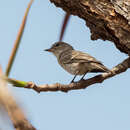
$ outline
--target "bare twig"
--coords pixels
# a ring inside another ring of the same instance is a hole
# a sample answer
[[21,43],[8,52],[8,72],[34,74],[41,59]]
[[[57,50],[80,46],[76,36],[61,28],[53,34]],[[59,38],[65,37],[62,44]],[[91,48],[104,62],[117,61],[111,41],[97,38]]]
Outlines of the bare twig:
[[106,73],[104,73],[91,78],[86,80],[83,80],[81,81],[68,84],[67,85],[58,83],[54,84],[47,85],[49,84],[41,85],[35,85],[34,83],[30,82],[19,81],[14,79],[4,77],[6,78],[3,79],[5,79],[12,84],[17,87],[19,87],[31,89],[35,90],[37,92],[41,92],[45,91],[43,92],[52,91],[58,91],[67,92],[71,90],[84,89],[91,85],[98,83],[102,83],[104,80],[109,78],[126,71],[129,67],[130,69],[130,58],[128,58],[121,63],[114,67],[111,71],[112,72]]
[[20,28],[15,42],[14,45],[14,47],[13,47],[11,55],[6,69],[6,74],[5,72],[6,76],[8,76],[10,72],[15,58],[18,48],[20,44],[21,39],[23,34],[26,22],[29,10],[32,4],[33,0],[31,0],[30,3],[29,3],[26,11],[24,17]]
[[70,17],[70,14],[68,13],[66,13],[64,17],[63,24],[61,29],[59,41],[62,41],[66,28]]
[[[16,129],[17,130],[35,130],[35,129],[28,120],[27,120],[25,115],[24,114],[24,113],[17,104],[15,100],[8,90],[5,80],[4,80],[0,78],[0,104],[2,104],[2,105],[8,113],[9,116],[12,121],[13,125]],[[12,67],[16,54],[16,53],[18,49],[18,47],[20,43],[25,26],[26,21],[29,10],[33,1],[34,0],[31,0],[29,4],[28,5],[27,9],[25,13],[25,16],[24,16],[22,24],[18,33],[18,35],[15,42],[14,47],[7,66],[6,73],[5,75],[8,76]],[[0,76],[3,77],[2,69],[0,67]]]

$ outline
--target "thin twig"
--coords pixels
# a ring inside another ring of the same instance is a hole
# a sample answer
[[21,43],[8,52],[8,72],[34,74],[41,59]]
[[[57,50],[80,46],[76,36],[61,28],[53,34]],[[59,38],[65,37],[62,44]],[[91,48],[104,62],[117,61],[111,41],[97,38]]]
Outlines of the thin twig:
[[14,46],[12,50],[12,52],[10,56],[9,61],[7,66],[5,75],[8,76],[10,73],[12,66],[14,62],[14,60],[16,56],[17,51],[20,44],[20,43],[24,30],[27,19],[28,14],[31,6],[33,2],[33,0],[31,0],[30,3],[29,3],[24,16],[21,26],[18,33],[17,37],[15,41]]
[[[2,104],[6,111],[7,111],[10,118],[12,122],[15,129],[18,130],[35,130],[35,129],[31,124],[26,118],[26,116],[25,116],[23,111],[20,108],[16,102],[15,98],[13,98],[13,97],[8,90],[5,80],[4,80],[0,78],[0,104]],[[24,31],[25,26],[28,13],[33,1],[34,0],[30,0],[30,2],[29,3],[23,19],[22,24],[19,31],[15,42],[14,45],[9,61],[7,67],[5,75],[7,76],[9,75],[15,58],[20,42],[21,39]],[[0,77],[4,77],[2,71],[1,67],[0,70]]]
[[69,13],[66,13],[64,17],[64,18],[61,30],[60,35],[59,41],[62,41],[66,28],[69,21],[70,15]]

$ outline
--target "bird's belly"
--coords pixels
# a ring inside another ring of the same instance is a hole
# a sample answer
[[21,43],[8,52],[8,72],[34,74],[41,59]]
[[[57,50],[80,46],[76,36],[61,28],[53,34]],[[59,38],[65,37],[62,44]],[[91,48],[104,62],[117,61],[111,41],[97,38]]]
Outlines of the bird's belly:
[[81,75],[85,74],[88,70],[87,69],[84,65],[77,63],[73,63],[69,64],[61,65],[65,70],[73,75]]
[[65,69],[65,70],[73,75],[77,75],[76,74],[79,68],[78,67],[78,63],[73,63],[71,64],[66,64],[61,66]]

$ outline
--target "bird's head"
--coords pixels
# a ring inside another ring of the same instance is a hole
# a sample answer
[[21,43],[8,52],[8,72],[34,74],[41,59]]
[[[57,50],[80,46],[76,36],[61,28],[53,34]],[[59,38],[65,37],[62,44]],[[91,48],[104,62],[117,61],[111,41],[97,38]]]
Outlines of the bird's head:
[[73,47],[67,43],[63,42],[58,42],[54,43],[51,47],[51,48],[44,50],[50,52],[51,52],[57,57],[59,57],[62,52],[70,50],[73,50]]

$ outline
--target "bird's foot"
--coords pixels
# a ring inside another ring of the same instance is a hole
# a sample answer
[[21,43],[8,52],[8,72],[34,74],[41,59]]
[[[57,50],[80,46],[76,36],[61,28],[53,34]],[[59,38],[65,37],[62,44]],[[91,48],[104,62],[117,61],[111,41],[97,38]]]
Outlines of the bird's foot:
[[74,80],[73,80],[69,83],[74,83]]
[[78,81],[80,82],[81,81],[86,81],[84,80],[86,79],[82,78]]

